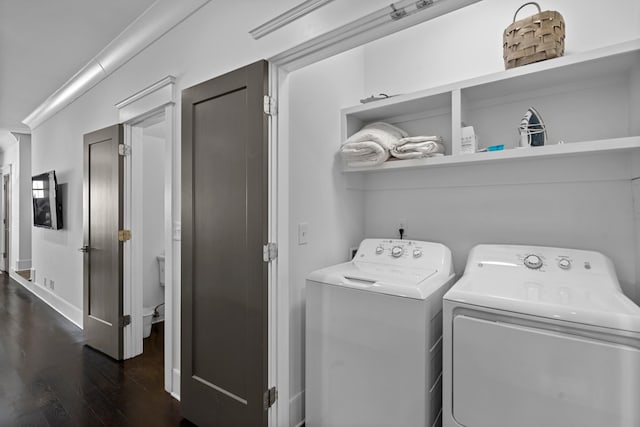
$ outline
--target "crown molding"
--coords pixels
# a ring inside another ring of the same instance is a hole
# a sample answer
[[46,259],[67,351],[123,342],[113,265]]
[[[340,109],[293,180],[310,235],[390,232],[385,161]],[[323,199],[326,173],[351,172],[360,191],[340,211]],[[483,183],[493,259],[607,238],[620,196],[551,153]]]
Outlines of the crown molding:
[[296,20],[321,7],[334,0],[307,0],[272,19],[250,31],[249,32],[252,37],[257,40],[283,27]]
[[50,96],[22,121],[33,130],[77,99],[159,38],[211,0],[157,0],[87,64]]

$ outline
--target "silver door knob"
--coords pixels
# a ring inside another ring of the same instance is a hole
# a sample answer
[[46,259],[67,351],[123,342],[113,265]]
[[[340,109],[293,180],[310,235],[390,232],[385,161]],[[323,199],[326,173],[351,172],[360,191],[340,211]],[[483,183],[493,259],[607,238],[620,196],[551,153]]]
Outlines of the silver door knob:
[[89,252],[89,246],[87,245],[85,245],[78,249],[80,252],[87,253]]

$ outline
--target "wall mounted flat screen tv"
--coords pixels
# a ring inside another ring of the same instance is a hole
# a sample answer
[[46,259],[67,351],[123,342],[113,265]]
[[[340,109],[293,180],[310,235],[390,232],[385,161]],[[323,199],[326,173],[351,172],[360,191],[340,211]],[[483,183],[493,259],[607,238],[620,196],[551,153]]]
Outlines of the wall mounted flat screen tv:
[[63,227],[62,214],[62,205],[60,200],[55,171],[49,171],[32,177],[32,189],[33,211],[34,226],[52,229],[60,229]]

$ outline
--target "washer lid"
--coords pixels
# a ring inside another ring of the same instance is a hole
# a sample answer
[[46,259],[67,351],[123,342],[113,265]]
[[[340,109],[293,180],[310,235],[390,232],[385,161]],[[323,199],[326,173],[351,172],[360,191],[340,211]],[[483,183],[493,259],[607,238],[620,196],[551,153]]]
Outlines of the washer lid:
[[312,272],[307,279],[314,282],[397,296],[416,299],[425,299],[446,282],[453,275],[444,275],[435,269],[422,269],[404,268],[370,263],[359,263],[347,262]]
[[534,280],[530,277],[512,277],[508,279],[474,275],[466,275],[443,297],[448,300],[553,319],[636,332],[640,332],[640,308],[618,290],[588,282],[579,284],[563,281],[546,281]]

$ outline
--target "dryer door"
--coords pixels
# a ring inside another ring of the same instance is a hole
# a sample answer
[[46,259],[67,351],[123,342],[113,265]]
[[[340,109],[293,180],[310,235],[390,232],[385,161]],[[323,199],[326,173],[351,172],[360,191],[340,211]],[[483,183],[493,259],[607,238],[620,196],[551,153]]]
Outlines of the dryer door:
[[640,350],[634,348],[561,333],[493,321],[488,321],[460,315],[454,318],[453,343],[453,414],[459,423],[468,427],[507,427],[572,426],[591,427],[614,426],[624,427],[640,426]]

